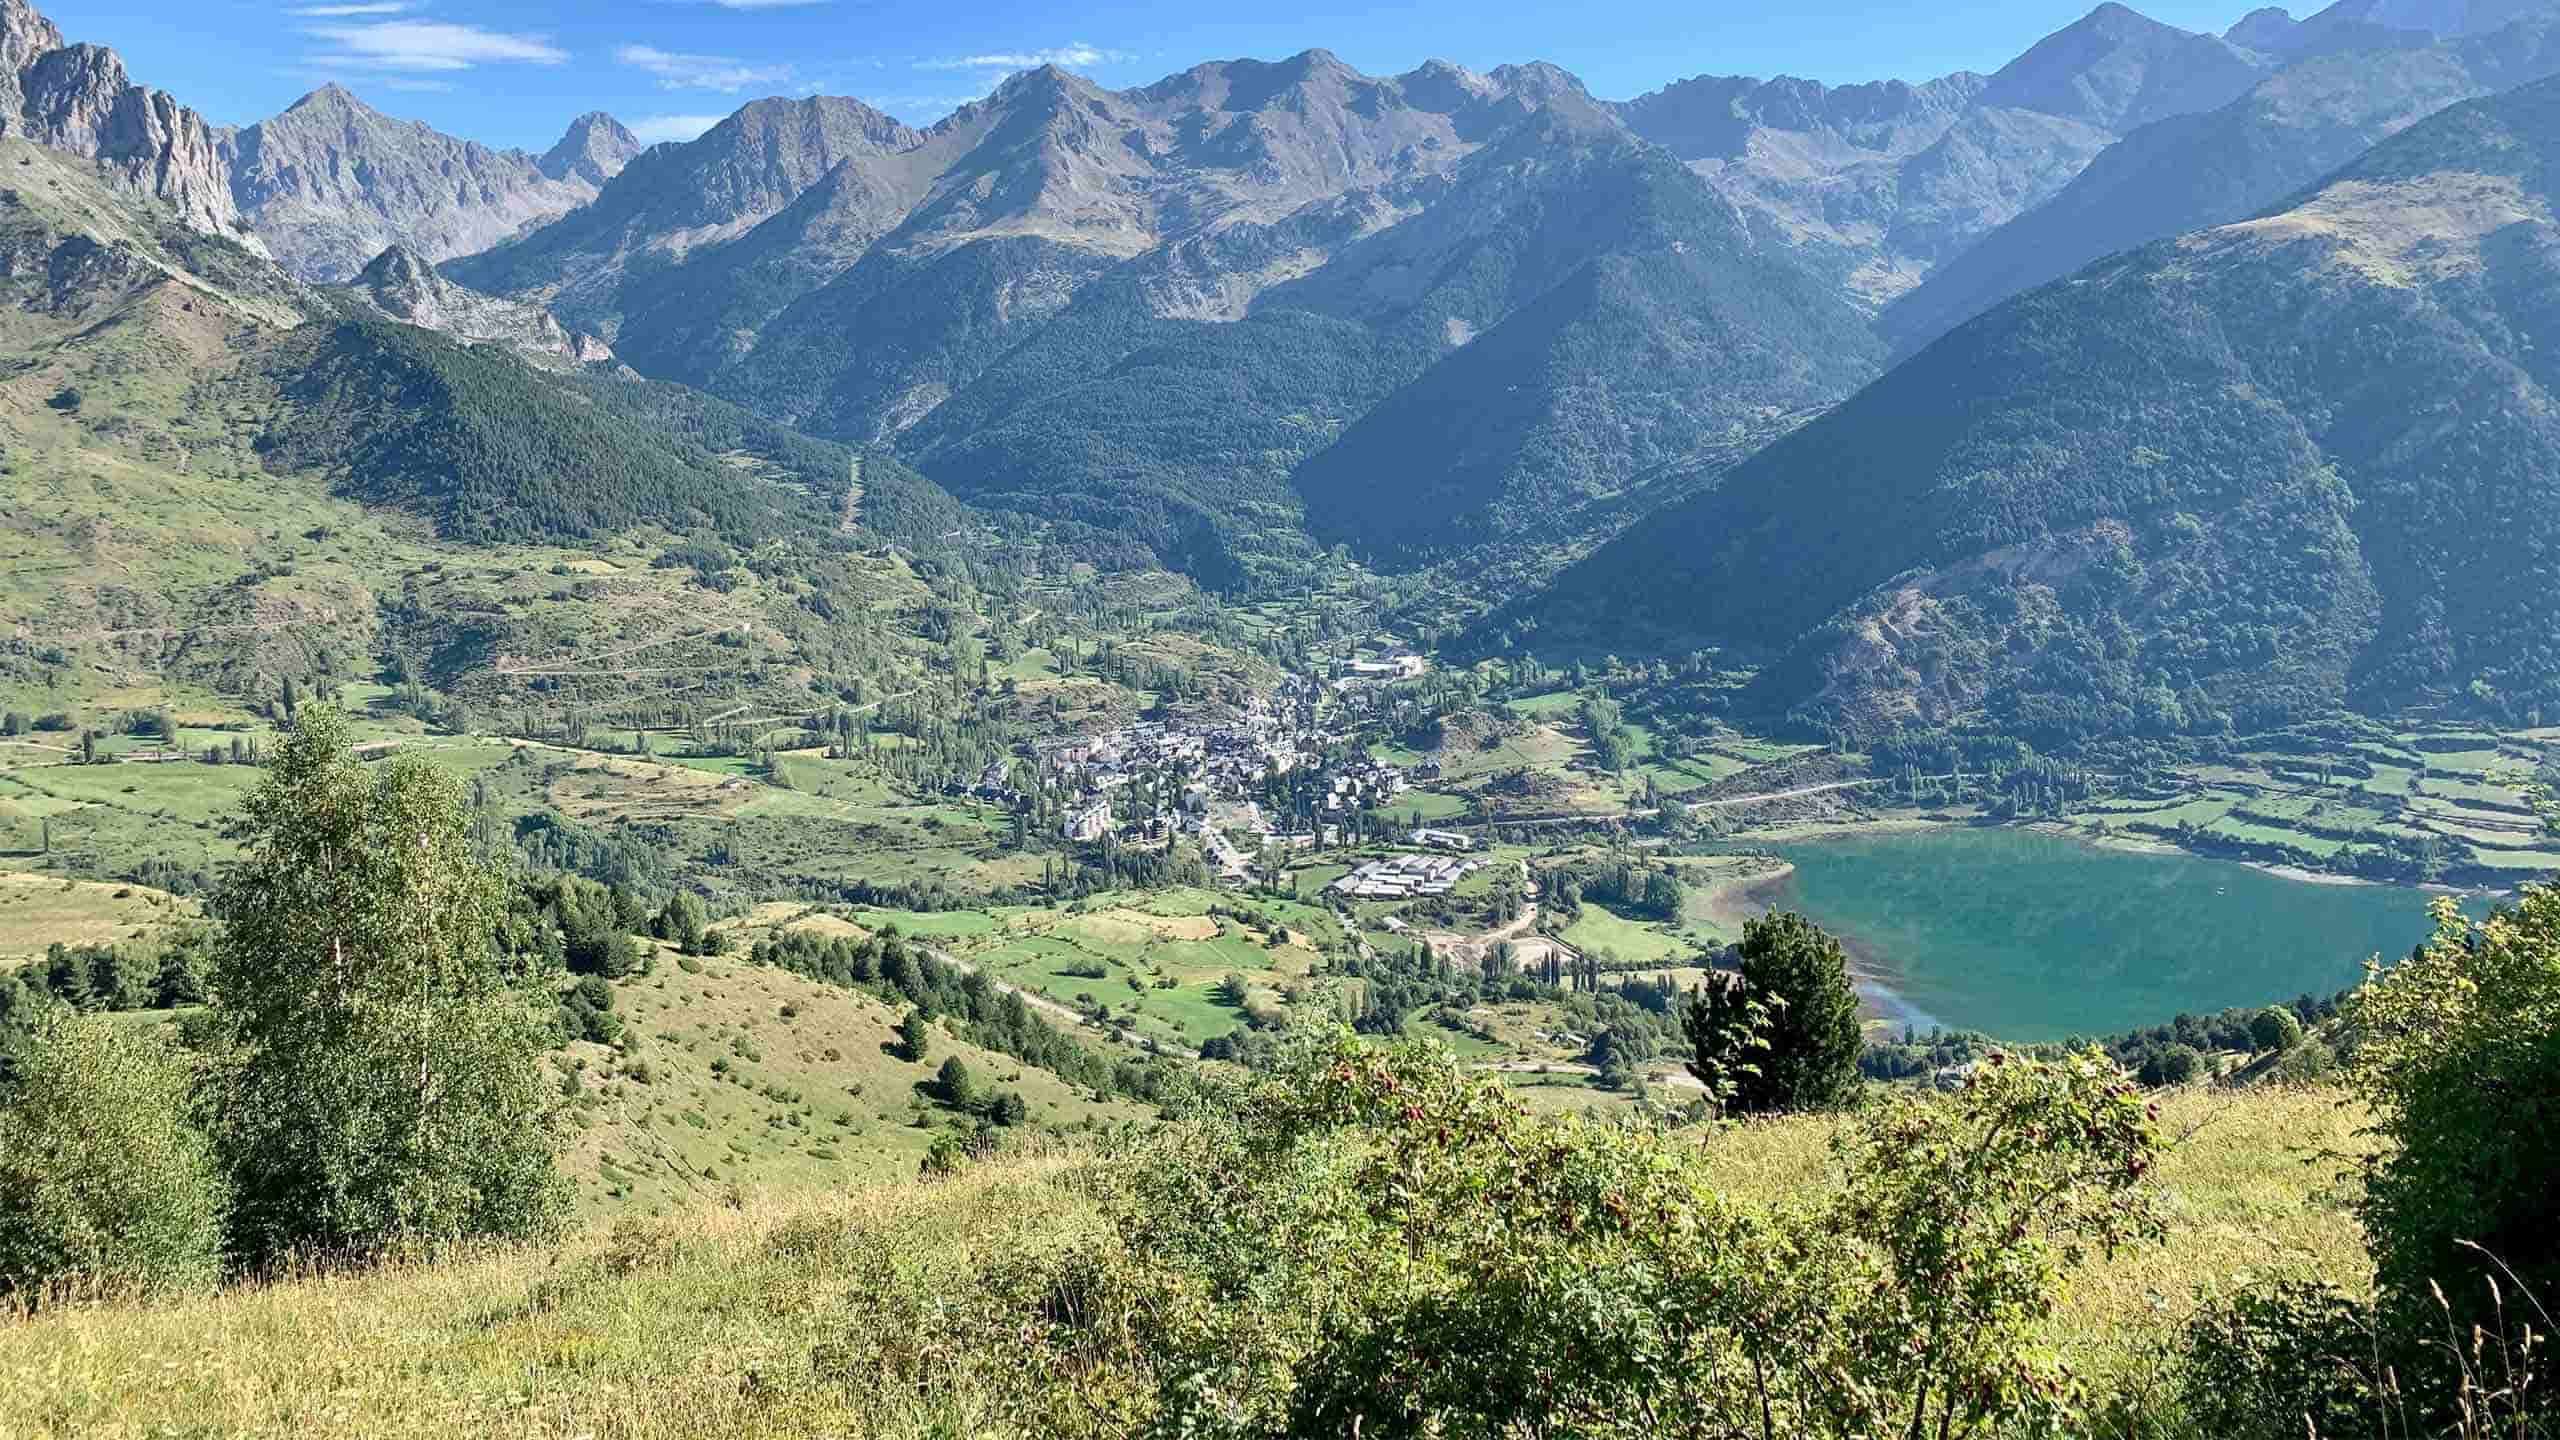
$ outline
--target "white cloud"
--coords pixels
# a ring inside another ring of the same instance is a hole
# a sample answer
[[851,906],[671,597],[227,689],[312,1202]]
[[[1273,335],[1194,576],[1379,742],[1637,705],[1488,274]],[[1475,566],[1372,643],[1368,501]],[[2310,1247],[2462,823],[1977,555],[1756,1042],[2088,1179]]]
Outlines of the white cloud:
[[416,8],[414,0],[362,0],[362,3],[319,4],[296,7],[288,12],[299,17],[326,18],[394,15]]
[[307,28],[310,35],[338,46],[337,51],[313,57],[314,63],[359,69],[406,72],[446,72],[466,70],[483,63],[559,64],[569,57],[541,37],[492,32],[473,25],[413,20],[398,20],[358,25],[320,25]]
[[1070,69],[1080,69],[1107,63],[1117,63],[1137,59],[1133,53],[1095,46],[1078,40],[1064,46],[1033,50],[985,53],[959,57],[917,61],[918,68],[933,70],[966,70],[970,69],[1023,70],[1049,65]]
[[726,57],[668,52],[644,45],[623,45],[614,54],[621,63],[639,68],[656,77],[663,89],[705,89],[723,92],[734,92],[750,88],[774,89],[786,84],[793,74],[791,65],[757,65]]
[[640,118],[626,123],[628,129],[644,144],[655,144],[668,141],[688,141],[698,137],[727,117],[718,115],[659,115]]

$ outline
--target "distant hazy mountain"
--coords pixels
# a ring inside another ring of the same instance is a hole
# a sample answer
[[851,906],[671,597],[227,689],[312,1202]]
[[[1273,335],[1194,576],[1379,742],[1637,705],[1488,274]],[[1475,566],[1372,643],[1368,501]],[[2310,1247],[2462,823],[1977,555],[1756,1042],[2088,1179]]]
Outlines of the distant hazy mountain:
[[2167,27],[2109,0],[2072,25],[2044,39],[1994,74],[1979,99],[1991,107],[2036,110],[2120,133],[2167,117],[2216,107],[2249,86],[2262,62],[2223,39]]
[[2314,37],[2351,26],[2368,26],[2386,30],[2420,33],[2441,38],[2457,38],[2489,34],[2516,20],[2547,8],[2537,0],[2338,0],[2303,23],[2305,33]]
[[2217,107],[2247,89],[2276,58],[2148,20],[2120,5],[2106,3],[1988,77],[1963,73],[1917,85],[1894,82],[1831,88],[1803,80],[1706,77],[1683,81],[1616,108],[1632,130],[1668,148],[1727,195],[1770,236],[1805,251],[1808,262],[1835,276],[1866,305],[1887,302],[1990,230],[2051,196],[2123,132],[2162,117]]
[[2451,104],[2560,72],[2560,8],[2546,3],[2490,33],[2441,41],[2403,27],[2385,34],[2329,28],[2340,48],[2306,55],[2227,106],[2146,126],[2106,151],[2052,198],[1996,229],[1886,310],[1879,324],[1898,353],[1908,354],[1998,301],[2078,269],[2101,256],[2183,231],[2243,218],[2306,187],[2400,129]]
[[1624,535],[1568,576],[1544,614],[1550,633],[1588,629],[1622,645],[1720,643],[1772,658],[1756,700],[1863,734],[1986,712],[2013,733],[2050,738],[2259,726],[2346,702],[2381,708],[2436,701],[2519,721],[2560,709],[2560,236],[2560,79],[2452,108],[2406,129],[2299,201],[2259,218],[2153,244],[2006,303],[1736,470],[1721,488]]

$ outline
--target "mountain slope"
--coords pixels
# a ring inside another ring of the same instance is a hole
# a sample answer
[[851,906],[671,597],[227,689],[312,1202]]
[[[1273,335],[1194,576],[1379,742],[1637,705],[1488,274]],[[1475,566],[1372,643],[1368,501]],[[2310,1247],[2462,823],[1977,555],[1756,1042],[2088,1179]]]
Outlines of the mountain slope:
[[[196,686],[264,704],[281,681],[371,678],[389,653],[408,653],[413,675],[452,692],[520,701],[529,690],[495,665],[508,652],[610,648],[649,625],[659,666],[717,667],[754,685],[770,670],[783,696],[806,698],[810,676],[902,676],[913,641],[870,596],[913,583],[884,547],[951,556],[984,522],[911,471],[786,431],[710,398],[634,379],[532,368],[507,345],[469,345],[371,313],[372,298],[304,285],[242,242],[205,234],[80,156],[0,137],[0,445],[13,479],[0,530],[0,683],[21,688]],[[437,279],[397,256],[372,277],[390,294]],[[598,703],[626,703],[647,689],[620,675]],[[751,548],[762,570],[709,580]],[[418,291],[450,311],[454,294]]]
[[898,161],[920,142],[917,133],[857,101],[819,97],[804,100],[767,99],[749,104],[691,143],[656,147],[638,157],[603,187],[595,202],[493,251],[452,264],[453,276],[478,290],[541,300],[572,324],[617,339],[625,312],[654,291],[654,278],[695,248],[743,235],[782,210],[849,160],[861,160],[888,197],[881,207],[891,216],[902,214],[919,189],[914,167]]
[[586,204],[640,150],[637,141],[609,116],[583,116],[545,157],[497,149],[443,135],[422,124],[384,116],[335,83],[308,94],[277,116],[236,133],[225,149],[229,183],[240,213],[281,262],[305,279],[331,283],[347,281],[379,254],[396,245],[438,261],[476,252]]
[[1983,106],[2032,110],[2079,121],[2119,133],[2171,116],[2212,108],[2242,91],[2256,79],[2260,61],[2221,38],[2174,29],[2109,0],[2072,25],[2041,41],[1991,76],[1978,98]]
[[1480,157],[1451,208],[1481,221],[1456,247],[1414,249],[1399,229],[1350,248],[1334,267],[1277,294],[1322,293],[1336,272],[1462,274],[1479,286],[1497,281],[1510,292],[1472,317],[1452,307],[1462,295],[1426,294],[1424,323],[1437,306],[1484,328],[1366,413],[1294,475],[1316,536],[1401,568],[1422,552],[1507,536],[1552,541],[1561,519],[1648,469],[1695,455],[1752,421],[1845,394],[1872,372],[1873,350],[1854,310],[1820,279],[1757,244],[1714,195],[1659,153],[1594,133],[1577,152],[1536,131],[1504,157]]
[[2550,208],[2560,147],[2560,79],[2459,106],[2409,128],[2296,204],[2260,218],[2157,243],[2005,304],[1734,472],[1721,488],[1618,540],[1564,579],[1545,613],[1550,624],[1679,644],[1714,642],[1769,658],[1754,703],[1861,734],[1974,718],[2041,739],[2257,726],[2334,707],[2446,704],[2507,720],[2532,719],[2560,697],[2560,427],[2550,346],[2560,323],[2560,225]]
[[2106,254],[2181,232],[2244,218],[2303,189],[2393,133],[2439,109],[2560,71],[2560,11],[2548,7],[2486,35],[2428,44],[2421,36],[2361,37],[2366,42],[2303,58],[2225,108],[2151,124],[2103,153],[2051,199],[1990,233],[1887,309],[1878,322],[1898,353],[1907,354],[1998,301],[2068,273]]
[[[1581,523],[1565,512],[1616,493],[1636,469],[1688,454],[1767,411],[1821,402],[1863,379],[1873,351],[1854,310],[1826,285],[1755,242],[1696,178],[1584,107],[1578,117],[1559,105],[1528,116],[1440,175],[1310,207],[1271,227],[1240,223],[1129,262],[913,428],[902,442],[958,490],[1006,505],[1082,507],[1103,496],[1144,521],[1191,564],[1226,547],[1207,531],[1296,532],[1402,569],[1455,546],[1532,533],[1548,544]],[[1306,272],[1265,285],[1233,323],[1165,314],[1161,298],[1212,266],[1267,277],[1274,262]]]

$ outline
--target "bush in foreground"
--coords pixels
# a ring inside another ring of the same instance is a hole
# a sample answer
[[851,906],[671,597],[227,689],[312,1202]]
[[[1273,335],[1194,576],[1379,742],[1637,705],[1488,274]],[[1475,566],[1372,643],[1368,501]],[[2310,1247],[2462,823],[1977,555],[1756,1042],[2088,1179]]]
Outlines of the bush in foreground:
[[65,1287],[106,1294],[151,1294],[209,1286],[220,1272],[225,1202],[222,1178],[207,1139],[192,1119],[192,1060],[157,1029],[101,1017],[59,1019],[36,1037],[0,1116],[0,1294],[38,1300]]
[[2551,1302],[2560,1296],[2560,1239],[2552,1228],[2560,1185],[2560,889],[2530,886],[2515,903],[2474,924],[2449,901],[2436,905],[2437,933],[2406,962],[2376,972],[2345,1005],[2343,1075],[2381,1143],[2366,1163],[2356,1208],[2377,1273],[2371,1299],[2303,1280],[2272,1279],[2211,1304],[2182,1347],[2183,1404],[2199,1433],[2243,1439],[2367,1434],[2544,1437],[2560,1432],[2560,1399],[2550,1387]]
[[2100,1057],[1991,1064],[1959,1095],[1892,1097],[1863,1112],[1840,1142],[1837,1191],[1775,1208],[1729,1200],[1712,1185],[1712,1141],[1531,1114],[1430,1046],[1370,1047],[1345,1038],[1315,1045],[1275,1077],[1231,1090],[1095,1173],[1117,1239],[1043,1256],[1007,1256],[941,1309],[943,1327],[914,1337],[914,1366],[889,1363],[874,1378],[883,1401],[947,1387],[1007,1397],[1009,1432],[1061,1434],[1661,1437],[1665,1435],[2070,1434],[2083,1408],[2082,1384],[2041,1341],[2066,1275],[2093,1253],[2157,1235],[2149,1177],[2157,1143],[2142,1098]]
[[2406,962],[2379,973],[2351,1001],[2346,1015],[2354,1043],[2345,1074],[2349,1087],[2373,1109],[2384,1146],[2366,1176],[2360,1208],[2384,1297],[2410,1328],[2431,1328],[2440,1287],[2462,1326],[2493,1318],[2492,1280],[2503,1282],[2510,1301],[2520,1285],[2545,1298],[2560,1292],[2560,1055],[2560,886],[2527,888],[2517,902],[2475,925],[2448,900],[2436,904],[2436,935]]

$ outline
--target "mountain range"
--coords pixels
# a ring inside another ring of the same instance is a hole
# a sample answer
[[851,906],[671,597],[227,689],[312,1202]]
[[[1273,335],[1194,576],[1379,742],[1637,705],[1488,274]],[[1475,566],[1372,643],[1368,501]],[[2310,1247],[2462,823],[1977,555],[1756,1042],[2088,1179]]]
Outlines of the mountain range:
[[[1982,722],[2053,740],[2277,722],[2333,708],[2460,704],[2519,716],[2560,698],[2527,600],[2539,563],[2460,564],[2462,536],[2550,500],[2532,339],[2541,323],[2540,97],[2560,65],[2560,5],[2346,0],[2306,19],[2262,9],[2213,37],[2103,5],[1994,72],[1856,86],[1705,76],[1616,103],[1548,64],[1365,75],[1326,53],[1206,64],[1124,91],[1045,66],[921,129],[845,96],[757,99],[692,141],[644,149],[608,115],[583,115],[545,155],[489,148],[383,115],[334,85],[245,130],[213,126],[16,0],[0,0],[0,133],[82,161],[111,193],[23,250],[63,305],[130,234],[169,224],[234,247],[216,270],[170,261],[197,290],[245,293],[294,339],[253,347],[271,402],[260,453],[461,535],[560,537],[631,523],[764,536],[790,504],[719,497],[711,472],[639,459],[659,425],[754,427],[796,466],[903,462],[916,514],[1026,515],[1243,596],[1290,588],[1329,547],[1410,583],[1429,624],[1474,622],[1480,644],[1716,647],[1759,668],[1745,703],[1838,733]],[[604,464],[505,438],[508,405],[611,451]]]
[[2253,218],[2151,243],[2008,302],[1937,341],[1858,396],[1745,462],[1719,487],[1616,539],[1541,600],[1547,626],[1606,630],[1620,644],[1723,645],[1761,657],[1758,704],[1866,737],[1988,714],[2006,732],[2062,743],[2094,735],[2256,730],[2350,707],[2382,712],[2450,705],[2524,724],[2560,702],[2560,409],[2551,343],[2560,322],[2560,77],[2454,107],[2401,131],[2306,193]]
[[242,129],[215,126],[168,95],[131,83],[113,50],[72,42],[27,0],[0,0],[0,132],[92,158],[121,183],[173,206],[188,224],[255,244],[307,280],[342,283],[395,243],[438,261],[477,251],[587,203],[642,147],[618,122],[600,113],[583,116],[540,158],[445,136],[421,124],[384,117],[335,84],[314,92],[271,120]]
[[1204,65],[1138,90],[1108,91],[1056,68],[1032,72],[921,132],[848,99],[756,101],[696,141],[644,156],[582,210],[447,268],[466,285],[549,306],[644,373],[693,384],[823,436],[894,447],[967,496],[1130,527],[1177,565],[1232,586],[1330,542],[1400,569],[1522,538],[1571,545],[1641,509],[1631,498],[1851,392],[1881,368],[1870,312],[1934,263],[2058,188],[2124,130],[2238,95],[2273,62],[2221,39],[2178,32],[2110,4],[1991,76],[1833,90],[1800,82],[1699,80],[1615,105],[1549,65],[1365,76],[1326,54]]
[[2285,47],[2291,62],[2226,105],[2174,116],[2137,129],[2100,155],[2046,202],[2007,221],[1887,308],[1878,323],[1898,354],[1905,354],[1996,303],[2132,245],[2250,216],[2301,191],[2395,132],[2447,106],[2560,72],[2560,19],[2550,7],[2471,7],[2442,34],[2383,29],[2364,19],[2329,10],[2321,24],[2292,25],[2275,35],[2272,20],[2244,21],[2262,42]]
[[232,194],[245,223],[287,267],[308,280],[343,282],[395,244],[435,262],[475,253],[585,205],[641,151],[638,141],[612,117],[595,112],[576,119],[556,145],[539,157],[447,137],[417,122],[394,120],[366,106],[343,88],[332,84],[310,94],[274,118],[222,137]]

